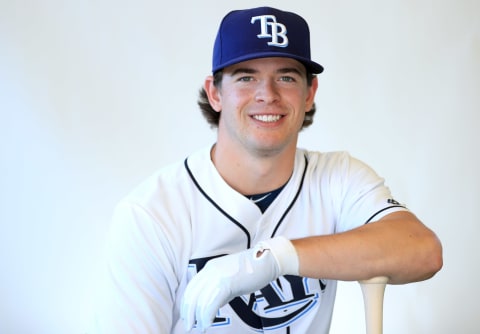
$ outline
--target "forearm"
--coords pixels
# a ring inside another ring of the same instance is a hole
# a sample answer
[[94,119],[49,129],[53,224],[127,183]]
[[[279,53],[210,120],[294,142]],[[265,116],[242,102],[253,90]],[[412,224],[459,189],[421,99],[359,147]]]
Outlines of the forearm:
[[433,232],[424,226],[413,214],[406,212],[397,212],[387,216],[380,221],[368,224],[347,232],[338,234],[310,237],[302,239],[292,240],[299,257],[300,275],[308,277],[343,280],[357,280],[366,279],[377,276],[388,276],[390,284],[401,284],[428,279],[436,273],[442,266],[442,251],[440,242]]

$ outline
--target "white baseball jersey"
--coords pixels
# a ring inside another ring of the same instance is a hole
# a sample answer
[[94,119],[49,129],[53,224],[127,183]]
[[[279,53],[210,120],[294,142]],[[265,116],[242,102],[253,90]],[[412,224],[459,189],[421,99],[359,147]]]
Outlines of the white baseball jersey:
[[[253,202],[230,187],[218,173],[210,158],[210,147],[189,156],[185,161],[160,170],[121,201],[115,211],[108,246],[108,271],[96,314],[96,333],[108,334],[130,333],[173,334],[186,333],[178,313],[184,290],[189,280],[212,258],[244,250],[262,240],[281,235],[291,239],[343,232],[378,219],[391,212],[406,209],[393,199],[383,180],[371,168],[343,152],[321,153],[297,149],[293,174],[279,195],[263,214]],[[335,281],[284,275],[264,288],[251,294],[235,298],[219,310],[213,325],[206,332],[215,334],[286,333],[329,333],[336,289]]]

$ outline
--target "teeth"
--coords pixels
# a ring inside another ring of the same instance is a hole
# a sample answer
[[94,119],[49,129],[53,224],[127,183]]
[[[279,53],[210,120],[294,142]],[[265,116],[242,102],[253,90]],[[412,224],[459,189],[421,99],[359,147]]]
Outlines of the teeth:
[[278,121],[281,117],[280,115],[254,115],[253,118],[255,118],[257,120],[264,122],[274,122]]

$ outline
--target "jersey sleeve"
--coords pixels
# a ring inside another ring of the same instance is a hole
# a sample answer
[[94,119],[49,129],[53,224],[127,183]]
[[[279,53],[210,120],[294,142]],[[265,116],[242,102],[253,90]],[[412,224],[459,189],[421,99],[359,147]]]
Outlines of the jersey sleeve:
[[166,334],[171,332],[174,299],[178,281],[175,274],[172,251],[168,247],[169,242],[160,228],[155,218],[140,206],[129,202],[121,202],[115,210],[106,249],[106,271],[103,276],[103,281],[97,292],[97,296],[92,333],[98,334],[123,333]]
[[385,181],[370,167],[361,161],[347,154],[346,153],[342,166],[339,178],[340,189],[341,193],[338,208],[337,232],[341,232],[349,230],[370,222],[378,220],[391,212],[408,210],[405,207],[393,199],[390,189],[385,185]]

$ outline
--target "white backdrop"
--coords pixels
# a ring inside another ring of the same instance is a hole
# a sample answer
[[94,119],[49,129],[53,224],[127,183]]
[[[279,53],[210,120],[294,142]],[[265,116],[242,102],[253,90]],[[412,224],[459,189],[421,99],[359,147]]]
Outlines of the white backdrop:
[[[397,198],[408,205],[426,224],[436,231],[444,244],[444,269],[430,281],[408,285],[387,287],[385,306],[385,333],[478,333],[480,262],[479,223],[480,209],[480,157],[478,128],[480,121],[480,2],[474,0],[418,1],[307,1],[225,1],[219,0],[189,1],[60,1],[0,1],[0,333],[82,334],[89,311],[89,295],[113,206],[128,191],[156,169],[214,141],[215,132],[209,128],[196,107],[197,91],[210,69],[211,48],[219,21],[228,10],[268,4],[300,13],[311,23],[313,58],[325,66],[316,100],[318,111],[314,125],[301,134],[301,146],[317,150],[346,150],[373,166],[386,180]],[[363,333],[362,296],[357,283],[341,283],[331,333]]]

